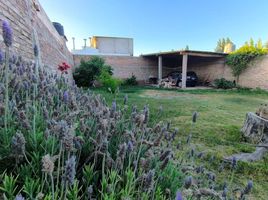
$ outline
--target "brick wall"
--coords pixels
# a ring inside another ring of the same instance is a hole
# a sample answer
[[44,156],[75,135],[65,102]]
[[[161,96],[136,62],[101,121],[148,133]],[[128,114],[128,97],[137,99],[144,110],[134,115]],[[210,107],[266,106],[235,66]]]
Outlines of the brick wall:
[[[124,79],[130,77],[132,73],[136,76],[139,81],[144,83],[151,76],[158,77],[158,64],[157,59],[147,59],[142,57],[120,56],[100,56],[105,59],[106,63],[112,66],[114,70],[114,74],[116,77]],[[188,71],[195,71],[200,81],[202,82],[206,81],[211,82],[218,78],[224,78],[233,82],[236,78],[232,76],[231,70],[229,66],[225,64],[225,58],[220,59],[212,60],[205,62],[202,61],[193,63],[189,62],[188,67]],[[239,85],[246,87],[254,88],[258,87],[264,89],[268,89],[268,55],[254,62],[248,67],[246,71],[242,73],[239,79]],[[92,56],[82,56],[74,55],[74,62],[77,67],[83,57],[84,60],[89,60]],[[167,68],[163,65],[163,77],[165,77],[169,72],[174,71],[180,71],[182,67],[174,68]]]
[[[10,24],[13,30],[14,34],[14,40],[13,45],[11,51],[16,54],[22,56],[26,59],[33,59],[33,38],[36,38],[37,43],[40,48],[40,52],[41,62],[46,65],[50,66],[52,70],[56,70],[57,65],[63,61],[67,62],[73,66],[73,57],[67,48],[65,38],[59,35],[41,6],[38,0],[0,0],[0,21],[2,25],[2,20],[7,20]],[[2,30],[0,30],[0,48],[3,49],[4,47],[2,35]]]
[[[244,87],[255,88],[268,89],[268,55],[266,55],[252,62],[248,67],[239,77],[239,79],[238,84]],[[233,81],[237,79],[232,75],[232,71],[230,67],[229,66],[225,64],[224,60],[220,60],[218,61],[207,63],[199,63],[199,64],[192,67],[188,67],[188,70],[191,70],[196,72],[201,80],[207,80],[212,81],[217,78],[224,78],[228,80]]]
[[[122,56],[100,56],[105,59],[105,61],[107,64],[112,66],[114,70],[114,76],[120,78],[124,79],[129,78],[133,73],[137,78],[137,80],[141,82],[141,83],[147,80],[151,76],[157,77],[158,71],[158,65],[156,61],[154,60],[147,59],[142,57]],[[75,54],[74,59],[75,66],[78,66],[81,60],[81,59],[88,60],[92,57],[90,56],[84,56],[76,55]]]
[[[266,55],[252,62],[244,72],[239,76],[239,80],[238,84],[242,86],[252,88],[256,88],[258,87],[264,89],[268,89],[268,55]],[[224,78],[225,78],[229,80],[234,80],[236,79],[232,76],[231,69],[229,66],[225,65]]]
[[216,79],[218,78],[222,78],[224,75],[225,67],[226,69],[224,58],[219,59],[214,61],[202,62],[193,64],[188,66],[188,71],[195,71],[199,79],[199,81],[204,82],[206,81],[211,82]]

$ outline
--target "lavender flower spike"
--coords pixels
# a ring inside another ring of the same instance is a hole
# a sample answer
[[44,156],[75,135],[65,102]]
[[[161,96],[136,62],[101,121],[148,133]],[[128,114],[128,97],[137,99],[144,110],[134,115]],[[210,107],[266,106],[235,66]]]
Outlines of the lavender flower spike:
[[184,182],[184,186],[187,190],[188,189],[191,187],[193,181],[192,180],[192,176],[189,176],[185,178]]
[[183,199],[182,195],[180,191],[177,191],[176,195],[176,199],[174,200],[183,200]]
[[73,185],[75,177],[76,172],[75,169],[76,164],[75,157],[76,156],[72,156],[66,161],[65,170],[65,180],[68,184]]
[[251,180],[249,180],[247,184],[247,185],[244,190],[244,194],[249,194],[253,187],[253,181]]
[[3,53],[0,48],[0,64],[2,64],[4,60],[4,59]]
[[63,99],[64,103],[68,103],[69,99],[69,96],[68,91],[64,91],[63,95]]
[[35,44],[33,49],[34,51],[34,56],[37,57],[39,53],[39,50],[37,45]]
[[195,111],[192,116],[192,122],[195,123],[196,123],[198,115],[199,114]]
[[12,138],[11,142],[12,152],[16,155],[23,155],[25,152],[25,146],[26,142],[24,137],[22,133],[19,130]]
[[25,200],[25,198],[20,194],[18,195],[16,195],[15,200]]
[[2,27],[3,31],[3,36],[4,42],[7,47],[10,47],[12,44],[13,36],[13,32],[8,22],[7,21],[3,21]]

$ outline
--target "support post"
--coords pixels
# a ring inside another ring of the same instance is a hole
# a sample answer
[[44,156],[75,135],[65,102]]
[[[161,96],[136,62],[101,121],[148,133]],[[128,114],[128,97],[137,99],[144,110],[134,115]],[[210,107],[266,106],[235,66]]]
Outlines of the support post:
[[188,56],[187,54],[183,54],[182,69],[182,84],[181,86],[183,89],[186,88],[187,71]]
[[162,56],[158,56],[158,82],[160,83],[162,79]]
[[73,50],[75,50],[75,37],[72,37],[73,43]]

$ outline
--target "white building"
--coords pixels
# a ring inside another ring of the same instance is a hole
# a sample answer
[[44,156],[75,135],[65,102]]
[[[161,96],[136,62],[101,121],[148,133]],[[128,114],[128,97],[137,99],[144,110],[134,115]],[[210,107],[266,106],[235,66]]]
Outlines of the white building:
[[86,41],[83,49],[73,49],[72,52],[75,55],[110,55],[121,56],[119,55],[126,56],[133,56],[133,38],[111,37],[97,36],[93,36],[90,40],[90,47],[86,46]]

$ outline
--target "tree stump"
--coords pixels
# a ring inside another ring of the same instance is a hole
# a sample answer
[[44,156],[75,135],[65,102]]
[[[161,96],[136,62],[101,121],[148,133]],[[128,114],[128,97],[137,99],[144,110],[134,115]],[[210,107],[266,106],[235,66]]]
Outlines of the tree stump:
[[243,126],[241,129],[242,136],[249,142],[255,144],[256,144],[257,147],[255,151],[251,153],[245,153],[235,154],[224,159],[230,161],[235,157],[237,161],[238,160],[248,162],[252,162],[256,161],[261,160],[268,151],[268,120],[257,115],[254,113],[250,112],[248,113],[247,113],[245,121]]
[[245,121],[243,126],[241,130],[243,137],[248,141],[255,144],[263,143],[267,143],[268,141],[268,120],[261,117],[255,114],[255,113],[250,112],[248,113],[247,113]]

